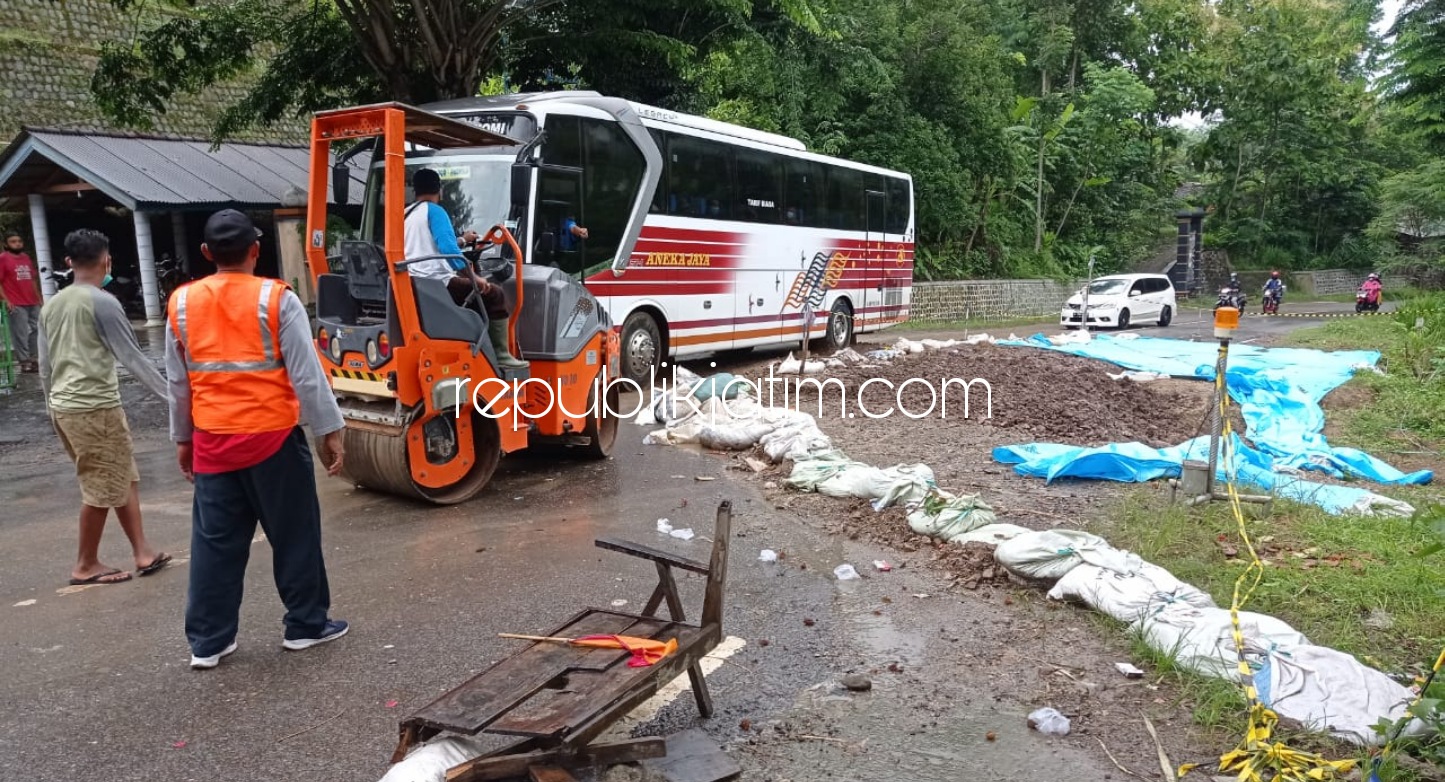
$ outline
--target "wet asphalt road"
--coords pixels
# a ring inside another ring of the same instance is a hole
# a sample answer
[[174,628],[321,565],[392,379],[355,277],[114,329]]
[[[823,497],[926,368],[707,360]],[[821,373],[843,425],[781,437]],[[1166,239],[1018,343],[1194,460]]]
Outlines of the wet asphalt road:
[[[137,437],[145,525],[153,542],[178,558],[171,569],[113,587],[66,588],[78,495],[68,462],[45,425],[33,376],[19,392],[0,399],[0,436],[21,442],[0,446],[0,670],[5,671],[0,689],[0,780],[375,780],[384,773],[399,718],[513,650],[496,633],[546,633],[584,605],[641,607],[654,583],[651,564],[593,548],[594,537],[617,534],[705,560],[708,542],[661,538],[654,529],[659,516],[710,539],[713,510],[722,498],[734,500],[736,535],[725,633],[742,639],[743,650],[709,677],[720,714],[701,723],[687,695],[665,707],[646,732],[665,732],[699,723],[720,739],[736,740],[738,720],[786,719],[822,696],[815,687],[861,665],[940,663],[936,633],[999,620],[1000,608],[950,600],[899,606],[882,620],[859,605],[876,605],[877,594],[943,593],[947,587],[918,569],[844,585],[829,576],[839,562],[865,563],[882,554],[823,533],[764,503],[754,484],[733,478],[724,459],[683,449],[639,445],[645,429],[626,423],[614,457],[601,463],[512,456],[482,496],[462,506],[435,508],[355,489],[320,477],[326,551],[335,615],[354,623],[349,637],[302,653],[280,649],[282,608],[271,584],[267,544],[258,540],[249,568],[239,651],[212,672],[191,672],[181,622],[186,584],[191,489],[174,467],[159,404],[127,382],[125,404]],[[933,714],[941,752],[908,779],[1106,779],[1114,767],[1081,744],[1035,745],[1042,739],[1019,727],[1024,708],[962,675],[940,669],[930,687],[954,687]],[[817,759],[828,746],[807,743],[741,756],[750,779],[879,779],[918,755],[881,752],[864,759]],[[852,710],[844,696],[828,696],[837,723],[871,736],[879,750],[926,744],[907,685],[899,684],[892,699]],[[1248,339],[1314,323],[1300,319],[1249,319],[1239,338]],[[759,548],[787,550],[813,567],[783,571],[756,561]],[[129,552],[114,524],[101,546],[104,561],[126,568]],[[1207,323],[1185,311],[1165,336],[1209,338]],[[687,577],[681,586],[690,612],[700,607],[701,581]],[[976,743],[983,729],[1000,731],[998,742]],[[976,747],[965,753],[948,749],[966,738]],[[817,617],[819,628],[804,628],[799,616]],[[987,651],[986,635],[965,641]]]

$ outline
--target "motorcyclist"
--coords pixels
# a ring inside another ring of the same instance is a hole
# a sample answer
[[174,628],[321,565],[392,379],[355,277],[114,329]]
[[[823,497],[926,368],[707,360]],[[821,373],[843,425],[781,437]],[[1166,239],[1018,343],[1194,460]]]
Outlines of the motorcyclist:
[[1367,277],[1366,281],[1362,284],[1360,290],[1366,294],[1366,301],[1370,303],[1378,303],[1383,289],[1379,273],[1370,273]]
[[1269,279],[1265,284],[1264,289],[1265,295],[1274,294],[1281,298],[1285,290],[1285,286],[1283,282],[1279,271],[1272,271]]

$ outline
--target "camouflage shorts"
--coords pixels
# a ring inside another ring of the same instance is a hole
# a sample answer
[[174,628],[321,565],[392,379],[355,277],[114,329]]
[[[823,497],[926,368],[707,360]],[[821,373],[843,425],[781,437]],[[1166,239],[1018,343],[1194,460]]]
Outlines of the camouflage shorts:
[[128,502],[133,484],[140,479],[134,459],[131,436],[126,417],[121,406],[87,411],[53,411],[53,422],[62,444],[75,465],[83,503],[88,506],[105,508],[122,507]]

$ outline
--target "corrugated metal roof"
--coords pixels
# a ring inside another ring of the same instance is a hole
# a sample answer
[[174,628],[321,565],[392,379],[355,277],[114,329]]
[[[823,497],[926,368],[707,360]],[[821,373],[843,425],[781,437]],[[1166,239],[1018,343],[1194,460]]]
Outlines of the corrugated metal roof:
[[[59,166],[132,210],[144,210],[230,207],[243,208],[273,208],[282,204],[284,195],[293,188],[307,189],[309,149],[302,147],[249,144],[227,144],[213,150],[207,141],[27,129],[0,154],[0,196],[16,198],[40,180],[43,169]],[[365,174],[358,161],[353,161],[349,204],[361,204]]]

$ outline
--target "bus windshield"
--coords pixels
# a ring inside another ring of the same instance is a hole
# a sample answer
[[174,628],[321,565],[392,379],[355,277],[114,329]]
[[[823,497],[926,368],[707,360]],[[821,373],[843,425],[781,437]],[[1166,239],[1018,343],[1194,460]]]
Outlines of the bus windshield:
[[[406,175],[405,201],[408,206],[414,202],[415,194],[411,186],[411,177],[421,168],[430,168],[438,172],[442,183],[441,203],[450,217],[458,236],[469,229],[483,235],[492,227],[507,220],[511,207],[510,198],[511,156],[481,155],[437,156],[409,159],[405,167]],[[384,189],[381,164],[372,169],[367,188],[368,195],[363,225],[363,236],[374,242],[383,241],[382,201]],[[516,230],[509,222],[508,227]]]

